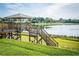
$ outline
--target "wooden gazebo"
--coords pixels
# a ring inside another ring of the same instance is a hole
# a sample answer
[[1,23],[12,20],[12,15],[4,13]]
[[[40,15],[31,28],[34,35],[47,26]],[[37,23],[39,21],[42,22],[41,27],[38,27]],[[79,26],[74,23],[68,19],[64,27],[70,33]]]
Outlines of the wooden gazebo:
[[8,16],[4,18],[6,23],[10,24],[9,25],[9,27],[8,25],[9,29],[16,29],[17,28],[19,30],[23,30],[24,26],[25,23],[26,25],[26,22],[30,22],[32,17],[22,14],[16,14],[14,15]]
[[[27,23],[30,23],[31,20],[32,18],[31,16],[28,16],[23,14],[19,14],[19,13],[17,14],[5,17],[2,19],[2,23],[1,24],[3,25],[1,26],[0,30],[2,30],[0,31],[0,36],[3,36],[4,37],[5,36],[5,37],[13,38],[14,35],[17,35],[17,38],[16,39],[18,39],[18,36],[20,37],[21,35],[20,35],[23,30],[26,30]],[[14,34],[15,32],[16,34]],[[14,35],[13,34],[14,34]]]

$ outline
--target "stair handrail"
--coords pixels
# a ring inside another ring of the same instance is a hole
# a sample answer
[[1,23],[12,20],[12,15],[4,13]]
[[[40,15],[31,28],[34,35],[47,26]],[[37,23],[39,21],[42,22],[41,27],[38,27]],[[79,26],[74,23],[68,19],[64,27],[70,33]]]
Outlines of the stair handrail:
[[[41,30],[44,31],[47,35],[45,36],[49,36],[48,37],[46,37],[50,39],[50,35],[43,29]],[[53,40],[58,47],[58,42],[57,41],[53,39]]]
[[[46,40],[48,40],[51,39],[44,33],[45,32],[41,30],[43,34],[43,36],[44,34],[46,38],[44,39],[48,42],[45,43],[49,42],[50,45],[50,42]],[[51,41],[52,43],[52,40]]]

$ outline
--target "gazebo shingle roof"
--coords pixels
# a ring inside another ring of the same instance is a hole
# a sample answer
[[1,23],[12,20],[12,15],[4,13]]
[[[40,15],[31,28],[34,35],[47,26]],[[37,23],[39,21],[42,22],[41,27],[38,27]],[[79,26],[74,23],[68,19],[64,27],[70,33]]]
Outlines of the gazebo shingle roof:
[[33,17],[26,15],[18,13],[19,14],[15,14],[10,16],[4,17],[7,18],[28,18],[26,19],[31,18]]

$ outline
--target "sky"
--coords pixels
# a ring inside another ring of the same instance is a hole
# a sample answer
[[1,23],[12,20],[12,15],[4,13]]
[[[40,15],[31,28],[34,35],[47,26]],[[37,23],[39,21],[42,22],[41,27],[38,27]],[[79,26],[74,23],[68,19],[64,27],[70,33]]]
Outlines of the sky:
[[20,13],[30,16],[35,17],[49,17],[57,19],[62,18],[67,18],[65,19],[72,18],[79,18],[79,3],[0,3],[0,17],[3,17],[15,14]]

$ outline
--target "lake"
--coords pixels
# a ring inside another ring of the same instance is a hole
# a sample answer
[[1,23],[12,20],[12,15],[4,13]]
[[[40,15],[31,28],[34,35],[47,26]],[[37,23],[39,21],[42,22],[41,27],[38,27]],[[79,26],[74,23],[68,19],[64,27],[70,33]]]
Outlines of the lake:
[[44,29],[50,34],[55,35],[60,35],[73,36],[79,36],[79,24],[77,25],[78,24],[74,25],[59,25],[47,26],[49,27]]

